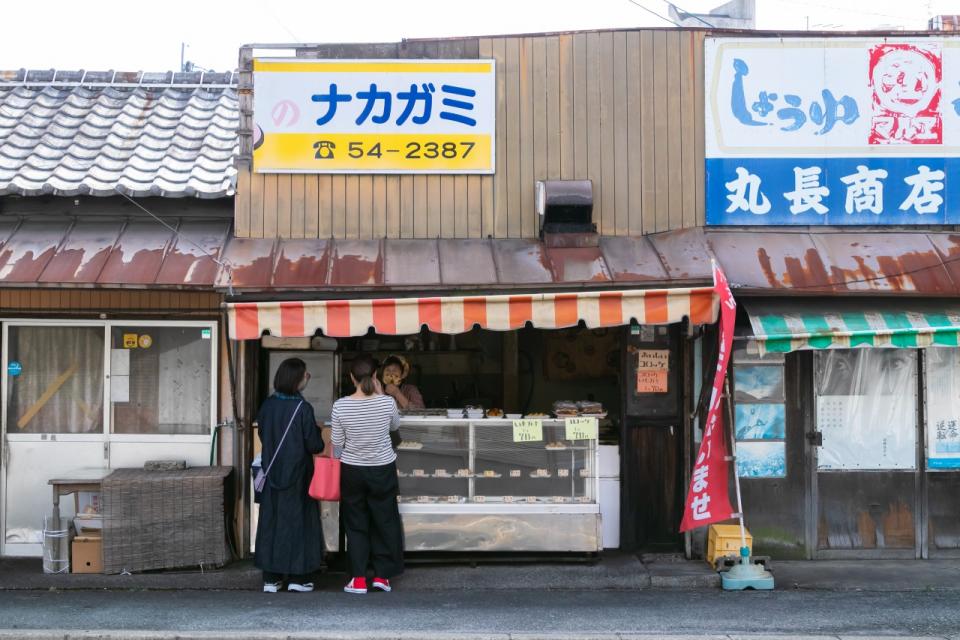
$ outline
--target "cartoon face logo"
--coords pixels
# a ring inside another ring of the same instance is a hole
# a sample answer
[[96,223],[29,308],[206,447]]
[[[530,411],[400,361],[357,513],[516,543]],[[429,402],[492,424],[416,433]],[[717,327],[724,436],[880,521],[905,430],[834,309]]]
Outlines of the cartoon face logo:
[[872,103],[873,111],[869,144],[942,144],[942,120],[940,109],[942,74],[942,54],[938,44],[928,43],[921,46],[904,43],[886,43],[871,48],[869,56],[869,81],[873,92]]
[[875,97],[880,107],[893,113],[914,116],[929,108],[934,97],[938,93],[940,84],[935,62],[916,49],[899,49],[886,52],[877,60],[871,79]]

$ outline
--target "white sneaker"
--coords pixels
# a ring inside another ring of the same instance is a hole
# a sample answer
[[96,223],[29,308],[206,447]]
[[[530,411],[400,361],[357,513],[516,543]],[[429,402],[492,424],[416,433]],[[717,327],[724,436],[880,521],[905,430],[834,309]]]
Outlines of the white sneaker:
[[271,583],[265,582],[263,586],[263,593],[276,593],[280,590],[282,586],[282,582],[277,582]]
[[287,590],[290,592],[297,592],[306,593],[314,591],[314,583],[310,582],[300,583],[296,583],[292,582],[288,584]]

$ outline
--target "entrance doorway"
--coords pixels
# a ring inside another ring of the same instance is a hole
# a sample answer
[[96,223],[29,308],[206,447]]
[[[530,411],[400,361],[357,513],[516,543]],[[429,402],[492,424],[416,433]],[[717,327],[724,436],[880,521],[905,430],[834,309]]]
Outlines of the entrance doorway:
[[834,349],[817,352],[814,359],[814,431],[810,434],[812,462],[813,509],[816,531],[814,555],[818,558],[920,557],[921,485],[918,397],[918,350],[865,348],[861,349]]

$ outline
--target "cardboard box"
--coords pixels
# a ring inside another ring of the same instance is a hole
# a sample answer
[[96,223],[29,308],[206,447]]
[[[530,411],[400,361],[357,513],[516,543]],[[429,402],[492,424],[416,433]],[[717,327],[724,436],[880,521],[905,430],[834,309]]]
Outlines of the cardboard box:
[[103,573],[102,550],[102,538],[98,536],[82,536],[74,538],[72,545],[72,556],[71,565],[72,573]]

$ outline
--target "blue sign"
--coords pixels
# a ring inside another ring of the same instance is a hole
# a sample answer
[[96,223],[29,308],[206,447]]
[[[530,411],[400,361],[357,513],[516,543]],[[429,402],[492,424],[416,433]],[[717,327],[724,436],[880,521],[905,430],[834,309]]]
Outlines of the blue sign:
[[872,157],[831,157],[823,158],[708,158],[706,164],[707,225],[960,225],[960,179],[950,179],[960,174],[960,158]]
[[7,371],[9,376],[14,377],[18,377],[22,372],[22,366],[20,362],[16,361],[10,361],[8,365]]

